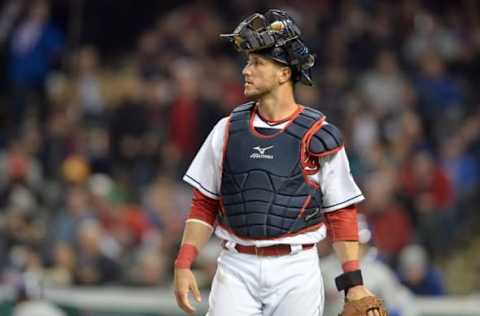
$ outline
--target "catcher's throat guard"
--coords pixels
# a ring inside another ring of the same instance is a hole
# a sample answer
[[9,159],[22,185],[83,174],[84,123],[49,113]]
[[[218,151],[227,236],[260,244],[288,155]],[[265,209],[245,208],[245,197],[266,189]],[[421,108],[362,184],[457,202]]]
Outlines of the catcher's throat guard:
[[314,66],[315,58],[300,38],[301,32],[299,28],[293,20],[285,11],[273,9],[268,11],[264,15],[256,13],[243,20],[235,29],[231,34],[221,34],[220,37],[229,39],[238,51],[246,53],[251,53],[253,52],[264,55],[280,63],[291,67],[294,74],[294,81],[300,81],[307,85],[312,85],[310,70]]

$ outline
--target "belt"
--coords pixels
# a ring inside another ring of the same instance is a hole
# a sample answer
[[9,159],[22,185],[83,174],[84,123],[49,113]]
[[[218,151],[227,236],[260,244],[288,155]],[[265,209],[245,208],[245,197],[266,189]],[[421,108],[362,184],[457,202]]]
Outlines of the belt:
[[[279,256],[286,255],[292,253],[292,249],[291,245],[285,244],[281,244],[264,247],[248,246],[237,244],[235,244],[234,248],[239,253],[255,255],[260,256]],[[301,244],[301,250],[305,250],[313,248],[315,244]],[[225,242],[222,243],[224,249],[228,249]]]

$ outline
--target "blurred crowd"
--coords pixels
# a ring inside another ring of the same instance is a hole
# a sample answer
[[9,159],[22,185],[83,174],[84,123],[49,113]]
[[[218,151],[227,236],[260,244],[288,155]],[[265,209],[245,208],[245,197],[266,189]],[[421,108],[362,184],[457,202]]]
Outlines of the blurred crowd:
[[[434,295],[457,290],[443,286],[439,267],[444,267],[478,243],[480,178],[480,7],[478,1],[377,1],[373,0],[219,1],[178,1],[167,9],[143,10],[148,19],[131,16],[124,20],[113,20],[107,15],[92,19],[92,10],[70,12],[64,8],[56,19],[51,13],[61,2],[10,0],[0,6],[0,38],[2,73],[0,100],[0,265],[2,283],[15,283],[26,273],[38,275],[44,284],[57,286],[118,284],[136,286],[169,286],[172,276],[172,265],[190,203],[191,189],[181,183],[181,177],[202,142],[216,122],[244,100],[241,68],[245,59],[217,35],[231,31],[244,16],[273,7],[287,9],[302,27],[304,40],[317,56],[313,87],[296,86],[298,102],[318,108],[343,131],[353,174],[368,199],[358,206],[368,223],[379,258],[417,295]],[[480,290],[480,262],[469,259],[468,269],[457,264],[455,273],[473,273],[466,288]],[[204,272],[206,283],[214,270],[215,260],[207,255],[196,267]],[[122,30],[137,22],[144,27],[131,36],[123,36]],[[100,5],[101,1],[84,1],[85,5]],[[106,47],[105,38],[116,45]],[[123,5],[115,1],[111,10]]]

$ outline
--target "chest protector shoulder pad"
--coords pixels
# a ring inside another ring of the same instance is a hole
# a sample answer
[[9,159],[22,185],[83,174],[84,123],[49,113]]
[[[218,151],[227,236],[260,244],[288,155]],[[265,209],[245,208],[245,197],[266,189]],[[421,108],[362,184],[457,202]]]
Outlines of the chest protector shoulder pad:
[[343,138],[340,130],[333,124],[328,123],[322,125],[321,128],[316,131],[311,138],[309,144],[309,153],[313,155],[318,157],[327,155],[340,149],[343,145]]

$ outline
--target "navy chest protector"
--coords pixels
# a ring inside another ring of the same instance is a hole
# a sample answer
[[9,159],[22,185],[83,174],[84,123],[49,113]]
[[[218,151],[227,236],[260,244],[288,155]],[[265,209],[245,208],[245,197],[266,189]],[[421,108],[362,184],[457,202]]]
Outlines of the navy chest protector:
[[219,220],[222,225],[226,226],[238,236],[250,239],[275,238],[299,231],[321,222],[321,217],[322,194],[320,190],[313,187],[306,183],[300,160],[302,147],[302,140],[309,129],[318,121],[325,117],[322,113],[307,107],[282,131],[269,136],[260,136],[255,134],[250,127],[251,112],[254,102],[237,107],[231,114],[226,151],[224,155],[221,190],[222,198],[222,213]]

